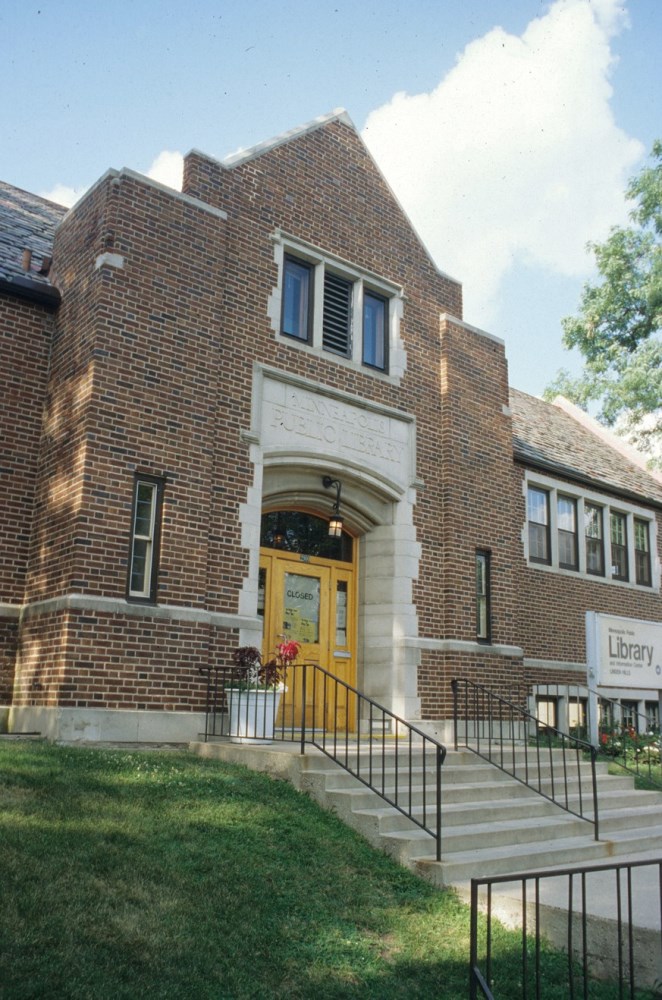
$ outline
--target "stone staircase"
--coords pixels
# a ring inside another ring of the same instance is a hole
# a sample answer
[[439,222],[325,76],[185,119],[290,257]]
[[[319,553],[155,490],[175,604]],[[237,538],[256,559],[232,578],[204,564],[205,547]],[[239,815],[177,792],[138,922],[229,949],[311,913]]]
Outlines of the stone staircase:
[[[312,748],[301,756],[296,745],[244,746],[222,742],[191,744],[192,750],[206,756],[234,761],[290,780],[295,786],[311,795],[321,806],[336,813],[350,827],[361,833],[369,842],[438,885],[464,883],[472,877],[600,862],[662,852],[662,793],[634,791],[632,778],[607,775],[607,764],[598,764],[600,840],[595,841],[592,824],[578,818],[468,750],[449,751],[442,770],[442,861],[436,863],[434,839],[332,760]],[[372,778],[393,798],[397,778],[399,803],[412,806],[414,815],[423,816],[423,790],[425,782],[427,825],[434,826],[435,768],[419,766],[412,769],[410,789],[406,759],[396,762],[394,751],[385,750],[373,764]],[[576,808],[581,794],[585,812],[591,813],[592,795],[589,764],[582,764],[567,781],[568,806]],[[542,790],[549,793],[552,783],[549,759],[534,770]],[[511,761],[523,774],[524,760],[520,750]]]

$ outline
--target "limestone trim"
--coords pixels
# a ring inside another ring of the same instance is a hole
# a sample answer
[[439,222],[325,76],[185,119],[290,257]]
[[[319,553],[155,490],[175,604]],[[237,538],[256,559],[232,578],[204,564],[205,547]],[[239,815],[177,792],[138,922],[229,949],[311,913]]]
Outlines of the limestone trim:
[[524,657],[524,667],[536,670],[541,670],[550,671],[550,670],[571,672],[586,675],[587,671],[587,667],[586,663],[582,663],[569,661],[559,661]]
[[439,639],[419,637],[405,637],[402,643],[422,650],[444,652],[454,652],[485,655],[486,656],[493,655],[518,658],[523,656],[523,648],[516,646],[481,643],[471,641],[447,639]]
[[440,315],[441,322],[447,322],[460,328],[496,343],[502,346],[506,346],[504,340],[488,332],[467,323],[463,320],[443,311]]
[[23,606],[18,604],[0,603],[0,618],[9,619],[19,619],[20,617]]
[[57,228],[63,224],[68,219],[70,214],[99,187],[108,181],[117,184],[124,178],[130,178],[146,186],[163,192],[173,198],[199,210],[227,222],[228,215],[226,211],[215,207],[199,199],[170,187],[129,168],[125,167],[120,170],[113,168],[108,169],[91,187],[87,189],[63,217]]
[[[407,367],[407,355],[400,331],[406,297],[400,284],[286,232],[277,229],[270,235],[274,243],[274,259],[278,272],[277,283],[272,289],[268,302],[268,316],[276,339],[290,348],[302,351],[393,385],[399,385]],[[300,340],[282,333],[281,328],[285,259],[288,254],[307,263],[311,269],[311,291],[313,306],[311,321],[310,340]],[[325,273],[329,268],[350,284],[352,301],[351,314],[351,353],[347,357],[325,349],[323,341],[323,315],[325,296]],[[363,302],[365,293],[376,293],[388,303],[386,367],[381,369],[363,363]]]
[[37,732],[47,739],[66,742],[187,743],[198,739],[205,731],[205,713],[200,711],[183,712],[179,711],[117,710],[86,708],[68,708],[25,706],[14,706],[9,708],[8,732]]
[[176,620],[194,622],[229,629],[239,629],[249,627],[255,627],[258,621],[246,616],[208,611],[208,610],[176,605],[147,605],[131,603],[119,598],[108,598],[98,595],[69,594],[36,602],[21,606],[20,616],[23,620],[64,610],[89,611],[112,614],[117,614],[128,617],[151,619],[157,618],[172,621]]

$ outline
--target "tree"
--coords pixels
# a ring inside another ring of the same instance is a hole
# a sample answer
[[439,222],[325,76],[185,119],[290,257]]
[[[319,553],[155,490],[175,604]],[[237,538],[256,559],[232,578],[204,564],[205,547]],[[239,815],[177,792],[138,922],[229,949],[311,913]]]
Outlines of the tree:
[[630,183],[626,193],[633,205],[629,228],[613,227],[605,243],[589,243],[601,280],[596,284],[587,283],[584,287],[577,316],[563,319],[563,343],[568,350],[577,346],[586,361],[582,375],[574,379],[563,368],[545,392],[545,397],[549,399],[560,393],[585,410],[592,401],[600,404],[598,419],[622,433],[649,456],[653,465],[662,466],[662,140],[654,143],[651,157],[654,165],[645,167]]

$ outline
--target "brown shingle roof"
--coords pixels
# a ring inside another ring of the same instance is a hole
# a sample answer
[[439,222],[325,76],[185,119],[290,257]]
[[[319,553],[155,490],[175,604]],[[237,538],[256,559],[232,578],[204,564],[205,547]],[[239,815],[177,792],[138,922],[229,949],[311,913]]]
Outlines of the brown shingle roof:
[[575,419],[571,414],[553,404],[511,388],[510,393],[510,406],[512,411],[514,455],[521,463],[554,472],[563,477],[590,484],[630,498],[662,504],[662,485],[656,479]]

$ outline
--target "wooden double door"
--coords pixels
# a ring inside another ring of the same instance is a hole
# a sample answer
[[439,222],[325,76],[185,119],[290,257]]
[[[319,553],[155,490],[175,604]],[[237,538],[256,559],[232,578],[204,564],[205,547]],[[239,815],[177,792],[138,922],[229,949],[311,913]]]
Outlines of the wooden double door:
[[[281,553],[271,549],[261,549],[258,608],[263,617],[263,654],[269,655],[283,639],[297,641],[300,645],[299,662],[319,664],[334,676],[354,687],[356,682],[356,601],[354,564],[292,553]],[[326,699],[324,684],[318,683],[314,689],[308,682],[306,694],[306,724],[329,729],[355,730],[355,698],[349,696],[342,685],[326,685]],[[295,668],[288,673],[288,695],[283,701],[287,724],[300,724],[302,704],[302,671]]]

